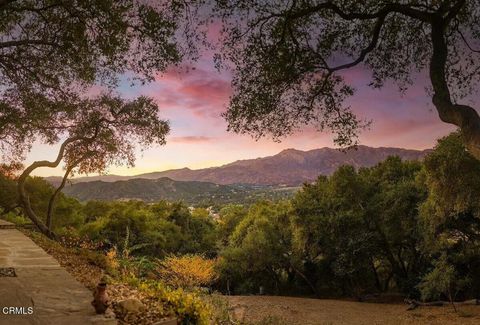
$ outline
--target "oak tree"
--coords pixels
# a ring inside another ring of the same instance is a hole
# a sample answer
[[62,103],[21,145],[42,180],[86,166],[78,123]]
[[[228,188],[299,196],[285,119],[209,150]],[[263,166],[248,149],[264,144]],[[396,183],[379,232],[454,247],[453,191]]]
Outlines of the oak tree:
[[[26,214],[39,229],[50,237],[54,237],[51,227],[53,208],[57,197],[72,173],[83,174],[96,172],[103,173],[109,165],[124,164],[133,165],[135,158],[135,147],[145,148],[153,144],[165,145],[165,137],[169,131],[169,124],[158,117],[158,107],[151,98],[142,97],[132,100],[127,100],[111,95],[103,95],[95,98],[79,99],[74,102],[70,99],[65,105],[65,109],[49,127],[55,131],[52,135],[52,141],[62,141],[56,159],[52,161],[43,160],[34,162],[25,169],[18,178],[18,193],[19,201]],[[47,226],[42,222],[31,207],[29,197],[25,189],[25,183],[30,174],[38,168],[44,167],[55,168],[62,162],[65,166],[65,173],[61,183],[50,199],[47,214]]]
[[[75,1],[53,0],[0,0],[0,149],[3,163],[7,165],[23,161],[35,140],[52,145],[62,142],[57,157],[54,161],[36,161],[25,169],[18,179],[18,192],[19,202],[28,217],[45,233],[54,237],[49,227],[56,199],[67,179],[72,173],[101,172],[110,164],[121,163],[133,163],[133,150],[135,143],[144,146],[156,143],[164,144],[169,125],[157,116],[158,108],[152,100],[142,97],[128,101],[111,94],[121,78],[131,76],[131,82],[147,82],[153,80],[157,74],[186,57],[195,57],[194,47],[188,46],[190,41],[189,35],[181,32],[185,6],[177,0],[148,2],[137,0],[81,0]],[[65,178],[50,200],[46,226],[32,210],[24,182],[37,167],[56,167],[63,161],[65,168]],[[105,91],[98,98],[88,98],[90,93],[98,92],[97,86]]]

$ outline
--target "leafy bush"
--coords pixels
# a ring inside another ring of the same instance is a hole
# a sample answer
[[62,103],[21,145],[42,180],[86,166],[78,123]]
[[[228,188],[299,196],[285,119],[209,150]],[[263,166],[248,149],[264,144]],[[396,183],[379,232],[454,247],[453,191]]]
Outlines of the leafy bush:
[[209,325],[213,314],[211,306],[203,300],[201,296],[197,293],[184,291],[183,289],[171,289],[164,286],[161,282],[155,281],[144,281],[139,284],[139,289],[156,299],[158,299],[163,303],[166,310],[175,314],[179,319],[181,325]]
[[199,255],[192,255],[178,256],[168,256],[163,260],[158,260],[156,271],[160,280],[169,285],[176,288],[191,288],[210,285],[218,278],[215,269],[216,260],[207,259]]
[[25,216],[16,214],[11,212],[4,214],[0,217],[5,220],[15,224],[16,225],[24,225],[29,224],[31,223],[30,219],[26,218]]
[[454,266],[448,262],[446,254],[442,254],[438,260],[434,262],[434,268],[423,277],[422,281],[418,286],[421,292],[423,300],[437,299],[444,296],[453,304],[457,294],[461,289],[469,284],[469,280],[459,278]]
[[424,276],[422,281],[418,286],[421,292],[423,300],[436,299],[440,298],[441,295],[445,295],[450,297],[451,288],[455,278],[455,271],[452,265],[449,265],[446,260],[446,257],[443,255],[439,260],[435,262],[434,267],[431,271]]
[[207,254],[214,255],[216,238],[215,224],[205,209],[196,209],[191,211],[181,203],[174,203],[162,202],[152,205],[137,201],[130,201],[126,202],[113,202],[101,205],[98,211],[93,210],[100,203],[90,203],[84,207],[87,223],[80,227],[79,233],[88,237],[95,241],[101,241],[112,247],[117,247],[119,255],[162,257],[172,254]]

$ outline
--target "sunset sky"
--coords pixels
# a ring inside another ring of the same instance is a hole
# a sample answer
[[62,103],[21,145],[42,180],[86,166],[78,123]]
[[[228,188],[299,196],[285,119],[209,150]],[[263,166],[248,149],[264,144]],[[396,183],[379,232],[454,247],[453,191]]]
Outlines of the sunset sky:
[[[170,121],[171,132],[167,139],[167,145],[153,148],[138,153],[136,166],[132,168],[120,167],[111,167],[109,173],[127,175],[185,167],[195,169],[220,165],[240,159],[247,159],[273,155],[286,148],[306,150],[328,146],[333,148],[332,135],[325,133],[320,133],[308,128],[276,143],[269,139],[263,139],[256,141],[247,135],[237,135],[226,131],[226,123],[220,115],[226,108],[231,91],[230,86],[230,75],[226,72],[218,72],[213,66],[211,58],[206,56],[194,64],[196,69],[184,74],[173,69],[158,77],[155,82],[143,86],[131,87],[129,82],[122,83],[118,91],[123,97],[132,98],[139,95],[147,95],[155,98],[160,108],[160,116]],[[424,89],[428,84],[424,75],[418,75],[414,85],[403,96],[399,93],[396,86],[390,84],[379,90],[373,90],[367,86],[370,80],[370,72],[362,66],[344,73],[345,79],[357,88],[357,94],[348,101],[359,117],[373,121],[370,129],[363,132],[360,137],[360,144],[377,147],[386,146],[419,149],[432,148],[436,139],[449,133],[455,128],[441,122]],[[56,149],[37,143],[29,156],[27,163],[40,159],[53,159],[56,154]],[[63,171],[59,168],[55,170],[49,169],[38,169],[35,174],[41,176],[60,175]]]

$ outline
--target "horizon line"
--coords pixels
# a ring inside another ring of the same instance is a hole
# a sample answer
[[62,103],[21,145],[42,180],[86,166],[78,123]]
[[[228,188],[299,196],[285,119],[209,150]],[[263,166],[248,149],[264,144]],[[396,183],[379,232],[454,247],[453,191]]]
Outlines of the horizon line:
[[[231,164],[237,162],[252,160],[262,159],[272,157],[286,151],[292,150],[305,153],[311,151],[329,149],[336,150],[340,151],[345,150],[347,151],[353,148],[363,147],[375,149],[398,149],[416,151],[420,151],[431,150],[434,148],[418,149],[406,148],[402,147],[384,146],[371,146],[362,144],[358,144],[358,145],[345,148],[338,148],[325,146],[323,147],[305,150],[298,149],[292,148],[287,148],[280,151],[273,155],[265,156],[261,156],[254,158],[239,159],[232,161],[219,165],[213,165],[208,167],[198,168],[191,168],[187,166],[183,167],[166,169],[162,170],[153,170],[137,174],[108,174],[110,173],[102,174],[98,173],[93,175],[85,174],[80,175],[72,177],[69,177],[69,179],[77,179],[93,177],[103,177],[107,176],[118,177],[134,177],[146,175],[155,173],[159,173],[172,171],[183,170],[187,169],[192,171],[196,171],[205,169],[216,168],[220,168]],[[39,176],[45,178],[63,178],[63,176],[57,175],[52,175],[48,176]]]

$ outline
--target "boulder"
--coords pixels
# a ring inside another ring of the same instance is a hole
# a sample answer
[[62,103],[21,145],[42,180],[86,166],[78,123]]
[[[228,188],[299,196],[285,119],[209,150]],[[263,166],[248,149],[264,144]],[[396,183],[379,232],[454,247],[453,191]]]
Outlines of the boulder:
[[118,302],[118,306],[122,313],[130,313],[134,314],[139,313],[145,310],[145,306],[140,300],[133,298],[129,298]]

